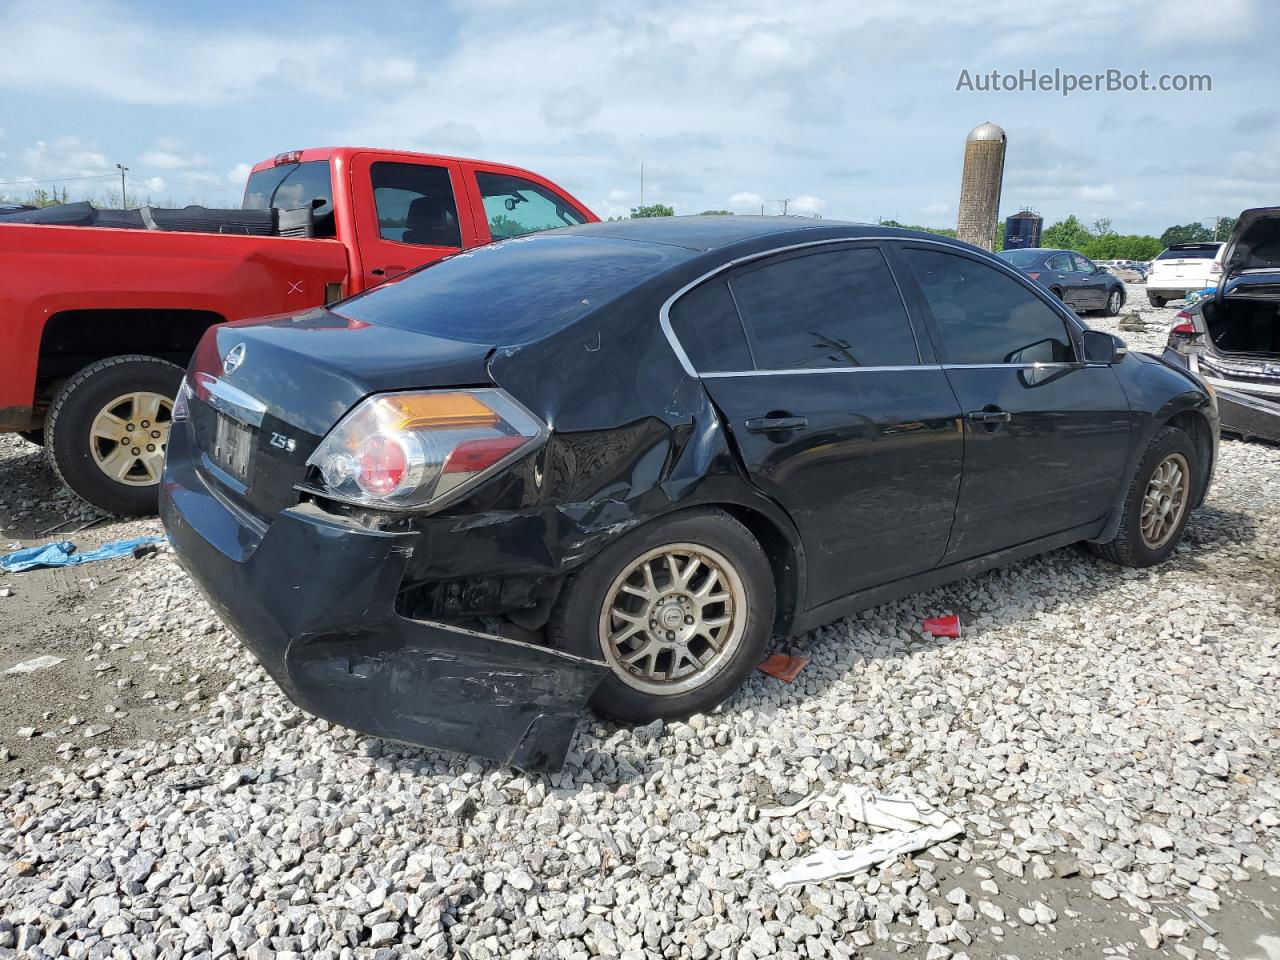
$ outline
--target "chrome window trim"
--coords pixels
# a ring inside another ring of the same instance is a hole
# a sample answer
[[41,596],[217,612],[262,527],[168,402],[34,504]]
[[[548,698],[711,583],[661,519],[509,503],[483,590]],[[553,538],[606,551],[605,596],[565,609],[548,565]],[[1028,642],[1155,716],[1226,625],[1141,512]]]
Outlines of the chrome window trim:
[[[1043,364],[986,364],[974,365],[952,364],[930,365],[921,364],[902,367],[854,367],[808,368],[792,370],[764,370],[698,373],[673,331],[669,312],[677,300],[695,287],[726,271],[752,261],[800,249],[866,242],[894,242],[937,246],[964,258],[987,262],[967,255],[971,252],[950,242],[906,236],[883,235],[830,238],[780,246],[739,257],[718,266],[682,286],[665,300],[659,311],[659,324],[668,342],[685,372],[693,378],[792,373],[849,372],[896,369],[915,370],[936,367],[1020,367],[1025,368],[1050,366]],[[1074,330],[1073,346],[1079,355],[1078,334],[1086,328],[1070,308],[1039,291],[1023,272],[1012,267],[993,254],[989,254],[994,265],[1021,284],[1062,319],[1070,332]],[[887,265],[901,296],[900,286],[892,264]],[[1063,366],[1078,366],[1078,362],[1063,364]]]
[[898,372],[927,370],[936,371],[944,369],[940,364],[912,364],[903,365],[839,367],[780,369],[760,369],[737,371],[720,371],[704,373],[697,375],[704,379],[757,376],[773,376],[797,374],[842,374],[872,372]]

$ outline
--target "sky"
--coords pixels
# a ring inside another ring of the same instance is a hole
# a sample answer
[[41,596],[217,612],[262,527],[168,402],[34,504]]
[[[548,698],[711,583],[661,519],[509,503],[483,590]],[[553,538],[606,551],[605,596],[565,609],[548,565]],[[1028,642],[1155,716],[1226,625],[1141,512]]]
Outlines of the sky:
[[[1019,0],[792,0],[652,0],[640,1],[383,0],[374,6],[345,2],[111,2],[107,0],[0,0],[0,194],[21,199],[34,188],[66,187],[72,198],[119,196],[117,162],[128,166],[128,193],[161,205],[238,206],[249,166],[276,153],[309,146],[368,145],[475,157],[525,166],[563,185],[604,218],[640,204],[640,167],[644,165],[644,202],[671,204],[679,214],[726,208],[739,213],[790,213],[954,227],[964,138],[973,125],[992,120],[1008,133],[1001,216],[1030,206],[1051,222],[1073,213],[1089,224],[1106,217],[1120,233],[1160,233],[1165,227],[1280,202],[1279,3],[1261,0],[1078,0],[1070,5]],[[1211,91],[957,90],[966,77],[1034,70],[1046,73],[1208,74]]]

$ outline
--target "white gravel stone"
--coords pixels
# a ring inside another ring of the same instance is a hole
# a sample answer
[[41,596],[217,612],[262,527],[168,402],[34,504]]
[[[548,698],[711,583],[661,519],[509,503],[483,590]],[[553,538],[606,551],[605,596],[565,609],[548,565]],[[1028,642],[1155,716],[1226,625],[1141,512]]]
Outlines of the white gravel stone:
[[[1276,689],[1280,689],[1280,637],[1274,603],[1280,588],[1280,450],[1226,440],[1210,504],[1192,517],[1185,544],[1165,566],[1124,571],[1072,548],[873,609],[788,642],[811,661],[792,686],[755,674],[723,708],[692,721],[626,729],[585,716],[563,772],[530,776],[484,761],[372,739],[314,719],[295,709],[216,619],[167,551],[135,566],[93,628],[101,645],[24,679],[55,677],[85,655],[118,668],[97,681],[116,701],[174,707],[173,736],[122,744],[83,735],[105,717],[76,701],[42,720],[34,713],[1,750],[70,742],[53,767],[10,775],[0,795],[0,949],[33,952],[49,939],[70,959],[211,957],[389,960],[403,956],[578,960],[601,956],[685,959],[849,957],[866,946],[911,957],[1000,956],[1021,936],[1053,938],[1051,889],[1069,884],[1122,925],[1135,948],[1154,930],[1168,950],[1193,932],[1164,905],[1181,905],[1210,916],[1245,877],[1280,874],[1280,775],[1275,764]],[[925,800],[965,826],[955,841],[848,880],[775,892],[764,879],[769,863],[798,859],[820,845],[850,850],[871,835],[820,800],[792,816],[757,816],[847,781]],[[922,618],[954,610],[966,623],[962,640],[920,642]],[[1124,334],[1137,350],[1159,345],[1162,330]],[[1039,930],[1006,925],[1020,905]],[[185,701],[193,675],[204,677],[202,698]],[[18,448],[0,436],[0,472]],[[123,669],[147,652],[142,672]]]

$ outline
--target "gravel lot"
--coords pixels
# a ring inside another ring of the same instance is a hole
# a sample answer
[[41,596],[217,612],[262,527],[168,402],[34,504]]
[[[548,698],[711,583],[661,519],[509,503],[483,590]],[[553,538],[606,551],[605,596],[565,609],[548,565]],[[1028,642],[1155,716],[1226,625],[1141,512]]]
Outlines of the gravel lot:
[[[1280,957],[1280,448],[1224,441],[1216,485],[1174,560],[1152,571],[1121,571],[1075,547],[876,609],[787,643],[784,651],[813,658],[791,687],[759,675],[714,715],[633,730],[586,718],[563,773],[528,777],[489,763],[369,739],[309,718],[293,708],[215,619],[168,554],[0,579],[0,670],[44,652],[67,658],[41,672],[0,678],[0,953],[35,957],[532,958],[997,957]],[[964,825],[963,836],[856,878],[774,891],[766,870],[823,846],[854,847],[868,835],[821,800],[792,817],[761,818],[759,811],[849,782],[925,799]],[[0,439],[0,546],[64,538],[39,532],[77,513],[43,468],[38,449],[9,436]],[[1140,286],[1129,289],[1154,329],[1123,334],[1134,348],[1158,349],[1173,309],[1149,310]],[[72,537],[83,546],[160,529],[148,521],[102,523]],[[920,619],[949,611],[963,618],[962,640],[924,639]]]

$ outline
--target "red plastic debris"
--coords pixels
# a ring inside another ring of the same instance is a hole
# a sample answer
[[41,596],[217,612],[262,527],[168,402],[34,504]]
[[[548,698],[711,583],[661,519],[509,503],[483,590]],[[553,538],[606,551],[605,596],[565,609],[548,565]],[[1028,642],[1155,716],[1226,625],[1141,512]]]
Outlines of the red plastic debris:
[[757,669],[764,673],[789,684],[793,682],[810,660],[806,657],[798,657],[779,654],[773,654],[758,665]]
[[957,638],[961,636],[961,625],[959,617],[955,614],[940,617],[928,618],[923,621],[923,630],[935,637]]

